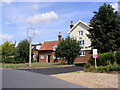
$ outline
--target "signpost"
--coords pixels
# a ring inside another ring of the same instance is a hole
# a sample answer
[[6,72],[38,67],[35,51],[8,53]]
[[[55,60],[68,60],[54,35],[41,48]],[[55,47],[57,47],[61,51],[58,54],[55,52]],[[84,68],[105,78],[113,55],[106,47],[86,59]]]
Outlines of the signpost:
[[93,58],[95,58],[95,68],[97,68],[97,65],[96,58],[98,58],[98,56],[97,49],[93,49]]

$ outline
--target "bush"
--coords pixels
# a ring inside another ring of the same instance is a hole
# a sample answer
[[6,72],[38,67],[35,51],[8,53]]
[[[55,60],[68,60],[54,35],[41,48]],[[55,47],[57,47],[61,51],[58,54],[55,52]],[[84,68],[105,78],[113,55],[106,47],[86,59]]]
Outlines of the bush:
[[4,58],[2,62],[5,63],[15,63],[15,58],[13,57],[7,57],[5,58]]
[[120,51],[116,51],[118,52],[115,52],[116,61],[119,65],[120,63]]
[[[115,52],[117,53],[112,52],[102,53],[104,54],[99,54],[97,60],[97,66],[104,66],[112,64],[113,66],[114,62],[118,62],[116,63],[120,64],[120,51]],[[91,54],[90,60],[88,62],[92,65],[94,65],[95,60],[94,59]]]

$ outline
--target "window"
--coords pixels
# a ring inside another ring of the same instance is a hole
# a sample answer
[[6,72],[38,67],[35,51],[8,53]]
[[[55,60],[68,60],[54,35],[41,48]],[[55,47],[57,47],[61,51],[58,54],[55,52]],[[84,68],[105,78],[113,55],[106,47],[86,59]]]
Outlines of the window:
[[79,36],[83,35],[83,31],[79,31]]
[[57,56],[53,55],[53,59],[56,59],[56,57]]
[[80,56],[85,56],[85,51],[80,51]]
[[53,51],[56,51],[57,46],[54,46],[53,49]]
[[81,41],[78,41],[80,45],[84,45],[84,40],[79,40]]
[[41,59],[44,59],[45,58],[44,55],[41,55]]

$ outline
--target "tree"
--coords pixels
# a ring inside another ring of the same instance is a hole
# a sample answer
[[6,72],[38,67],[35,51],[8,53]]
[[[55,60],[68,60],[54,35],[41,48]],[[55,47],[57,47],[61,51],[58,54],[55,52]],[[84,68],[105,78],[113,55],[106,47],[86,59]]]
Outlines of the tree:
[[28,62],[29,60],[29,44],[28,40],[23,40],[19,43],[18,44],[16,50],[16,59],[20,61],[21,62]]
[[118,49],[120,46],[119,47],[120,43],[120,18],[118,18],[118,13],[116,12],[114,12],[114,8],[112,8],[112,6],[108,4],[109,5],[105,4],[102,7],[101,5],[98,12],[94,12],[95,15],[93,17],[90,22],[90,26],[93,27],[89,30],[90,34],[88,36],[90,39],[92,43],[91,42],[91,47],[93,48],[97,48],[100,53],[108,52],[111,51],[115,51],[117,47]]
[[11,43],[11,41],[5,41],[7,42],[3,42],[5,43],[1,45],[2,51],[2,57],[5,58],[9,56],[10,56],[14,55],[15,49],[14,44]]
[[78,42],[77,41],[73,39],[67,38],[68,39],[64,40],[61,42],[60,43],[57,47],[56,50],[55,56],[59,58],[61,58],[66,61],[67,61],[68,64],[73,64],[75,58],[80,55],[80,53],[81,47],[80,47]]

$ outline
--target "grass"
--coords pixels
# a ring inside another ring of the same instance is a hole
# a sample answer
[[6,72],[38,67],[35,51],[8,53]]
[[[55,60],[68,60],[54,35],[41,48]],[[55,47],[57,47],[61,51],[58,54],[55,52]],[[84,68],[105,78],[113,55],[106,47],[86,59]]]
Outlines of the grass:
[[28,63],[24,63],[16,64],[7,64],[5,63],[1,64],[0,62],[0,67],[3,68],[9,68],[13,69],[24,68],[35,68],[48,67],[54,67],[67,66],[60,63],[41,63],[35,62],[31,64],[31,67],[28,66]]

